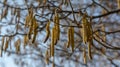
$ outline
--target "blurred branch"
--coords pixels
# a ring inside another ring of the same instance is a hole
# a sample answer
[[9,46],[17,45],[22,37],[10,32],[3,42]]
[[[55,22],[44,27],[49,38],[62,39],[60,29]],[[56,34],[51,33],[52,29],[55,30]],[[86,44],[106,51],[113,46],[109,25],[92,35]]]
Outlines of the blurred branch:
[[118,33],[120,32],[120,30],[112,31],[108,32],[110,31],[104,31],[97,29],[99,30],[94,31],[93,34],[97,32],[102,32],[106,34],[107,35],[111,34]]
[[[104,17],[108,15],[109,15],[120,12],[120,9],[117,10],[111,11],[110,11],[104,14],[95,16],[87,16],[90,17],[93,19]],[[84,14],[80,11],[74,11],[72,8],[72,11],[60,10],[58,10],[58,13],[80,13],[82,15]],[[8,7],[17,9],[24,10],[30,9],[30,7],[28,8],[26,8],[14,7],[7,4],[4,4]],[[34,9],[39,8],[48,7],[48,8],[52,7],[56,7],[57,6],[52,6],[48,5],[46,6],[41,6],[33,7]],[[2,3],[1,1],[0,3]],[[75,17],[75,16],[74,15],[74,17]]]
[[75,21],[76,21],[75,17],[74,12],[71,1],[69,0],[70,6],[71,7],[74,20]]
[[[30,7],[26,7],[22,8],[24,7],[22,6],[17,7],[13,5],[5,4],[0,1],[1,4],[3,4],[8,7],[11,8],[23,10],[27,10],[31,8],[31,5]],[[55,7],[57,6],[52,6],[48,5],[44,6],[45,5],[41,6],[35,6],[37,7],[33,6],[32,6],[34,9],[48,7],[46,8]]]
[[120,32],[120,30],[118,30],[109,32],[103,31],[107,34],[112,34]]
[[96,16],[92,16],[92,20],[93,19],[104,17],[112,14],[119,13],[120,11],[120,9],[112,11],[111,11],[101,15]]
[[99,48],[94,45],[92,45],[95,49],[105,56],[107,59],[108,61],[109,59],[110,63],[116,67],[120,67],[118,65],[113,62],[112,58],[108,56],[104,53],[103,53],[102,49]]
[[95,4],[101,7],[108,12],[109,12],[109,10],[100,4],[98,3],[94,0],[92,0],[94,4]]
[[[98,42],[100,44],[108,49],[119,50],[120,50],[120,47],[115,47],[111,45],[110,46],[107,42],[108,45],[104,44],[106,42],[103,43],[99,41],[99,40],[94,37],[94,40]],[[102,41],[103,41],[103,40],[102,39]]]
[[120,67],[118,65],[113,62],[113,60],[108,58],[108,59],[113,66],[114,64],[114,67]]

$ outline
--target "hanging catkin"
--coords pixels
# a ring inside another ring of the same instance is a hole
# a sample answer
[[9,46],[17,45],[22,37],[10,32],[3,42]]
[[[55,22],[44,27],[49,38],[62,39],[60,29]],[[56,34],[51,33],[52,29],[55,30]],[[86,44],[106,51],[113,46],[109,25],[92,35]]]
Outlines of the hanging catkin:
[[67,31],[68,37],[67,47],[68,49],[71,45],[72,51],[73,53],[74,49],[74,27],[69,27],[68,32]]
[[88,24],[86,16],[83,16],[82,21],[82,34],[83,38],[82,36],[83,40],[83,43],[86,44],[88,39],[87,28],[87,24]]
[[101,28],[102,32],[102,38],[105,43],[106,40],[106,36],[105,29],[105,25],[103,24]]
[[70,34],[71,29],[69,28],[67,33],[68,35],[68,37],[67,48],[69,48],[71,40],[71,32]]
[[50,35],[50,22],[49,20],[46,26],[46,36],[44,42],[45,43],[48,39]]
[[6,51],[9,45],[9,40],[10,39],[6,38],[6,43],[4,45],[4,51]]
[[19,38],[15,43],[16,53],[18,54],[20,51],[20,44],[21,42]]
[[71,39],[71,43],[72,53],[74,50],[74,27],[71,27],[71,32],[70,30],[71,34],[71,35],[70,39],[71,37],[70,41]]
[[120,0],[117,0],[117,4],[119,10],[120,8]]
[[57,38],[58,36],[57,40],[59,40],[60,36],[60,28],[59,23],[60,19],[59,21],[59,17],[58,13],[55,13],[55,16],[56,20],[55,20],[57,33]]
[[[92,39],[93,41],[93,33],[91,23],[90,22],[92,21],[89,22],[88,18],[86,16],[86,14],[85,14],[82,19],[82,33],[83,43],[86,44],[87,44],[88,50],[88,57],[91,61],[92,58],[91,47],[93,43]],[[83,55],[84,59],[85,61],[85,56],[86,54],[87,53],[83,52],[84,56]]]
[[32,43],[34,43],[35,42],[38,31],[37,32],[38,24],[34,16],[33,25],[33,34],[34,34],[32,39]]
[[92,59],[91,48],[92,41],[89,41],[88,44],[88,57],[91,61]]
[[27,44],[29,40],[28,37],[28,35],[25,35],[24,38],[24,49]]
[[60,38],[60,28],[59,23],[60,19],[59,21],[59,16],[57,12],[58,11],[55,11],[54,20],[53,18],[55,30],[55,39],[54,37],[55,41],[54,40],[55,46]]
[[45,61],[47,65],[49,62],[49,52],[50,51],[46,50],[45,55]]
[[55,38],[54,40],[55,36],[54,38],[55,33],[54,35],[55,31],[55,26],[52,30],[52,32],[51,36],[52,34],[51,39],[51,57],[54,56],[54,44]]
[[83,48],[83,59],[85,65],[87,62],[87,60],[85,48]]

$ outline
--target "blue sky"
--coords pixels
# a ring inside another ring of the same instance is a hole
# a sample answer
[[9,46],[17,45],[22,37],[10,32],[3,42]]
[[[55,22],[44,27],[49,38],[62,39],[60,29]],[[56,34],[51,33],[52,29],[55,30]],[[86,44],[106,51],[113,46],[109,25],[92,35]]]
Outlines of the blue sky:
[[0,67],[17,67],[17,65],[15,65],[14,60],[11,56],[4,55],[3,57],[0,57]]

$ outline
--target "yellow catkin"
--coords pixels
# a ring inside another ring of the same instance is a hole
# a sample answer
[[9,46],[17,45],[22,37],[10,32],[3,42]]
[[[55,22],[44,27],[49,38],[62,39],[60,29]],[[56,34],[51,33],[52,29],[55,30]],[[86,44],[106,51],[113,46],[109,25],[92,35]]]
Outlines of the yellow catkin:
[[34,27],[34,24],[32,23],[36,22],[36,20],[34,16],[33,15],[33,8],[31,8],[28,10],[29,12],[28,16],[26,16],[25,23],[25,27],[29,26],[27,27],[29,27],[28,38],[31,39],[31,35],[34,29],[33,25]]
[[55,26],[54,31],[55,29],[54,35],[55,33],[54,38],[54,44],[56,45],[58,40],[57,39],[57,31]]
[[45,5],[47,1],[48,0],[43,0],[43,4]]
[[33,26],[33,32],[34,30],[33,35],[34,33],[33,37],[32,42],[33,44],[35,42],[38,31],[37,32],[38,24],[35,18],[34,19],[33,23],[34,21]]
[[50,35],[50,21],[49,21],[46,26],[46,36],[44,42],[45,43],[48,39]]
[[34,43],[35,42],[38,31],[36,31],[38,30],[34,31],[33,40],[32,38],[32,43]]
[[9,43],[9,41],[6,37],[6,43],[4,45],[4,51],[6,51],[8,47]]
[[56,27],[55,25],[54,32],[55,30],[54,35],[55,33],[54,38],[54,43],[56,46],[58,39],[57,41],[58,36],[58,32]]
[[71,35],[70,31],[71,31],[69,27],[67,34],[68,34],[68,39],[67,48],[69,48],[71,39]]
[[21,44],[20,39],[19,39],[15,42],[16,51],[17,55],[20,51],[20,42]]
[[27,45],[28,41],[28,36],[26,34],[24,37],[24,47]]
[[35,15],[32,22],[33,22],[33,29],[35,32],[38,26],[38,24],[35,18]]
[[33,8],[31,7],[32,8],[28,9],[30,17],[31,19],[33,16]]
[[102,33],[102,37],[103,41],[106,41],[106,37],[105,30],[105,25],[103,23],[102,27],[101,27],[103,32]]
[[[87,44],[88,50],[88,57],[91,61],[92,60],[91,47],[93,43],[92,39],[93,41],[93,35],[92,26],[87,17],[86,18],[86,14],[85,14],[82,19],[82,30],[81,30],[83,41],[84,44]],[[86,52],[84,47],[83,53],[83,57],[85,65],[87,61],[86,56]]]
[[45,57],[45,61],[47,65],[49,62],[49,53],[48,52],[50,51],[46,50]]
[[3,49],[5,37],[2,38],[2,43],[0,53],[1,58],[2,56]]
[[85,65],[87,62],[87,60],[85,48],[83,50],[83,59]]
[[7,16],[8,11],[8,7],[6,7],[3,12],[1,18],[1,19]]
[[34,29],[34,22],[36,21],[35,17],[32,17],[31,20],[29,29],[28,38],[31,39],[31,34],[33,33]]
[[55,42],[54,40],[55,46],[60,38],[60,33],[59,20],[59,16],[57,12],[55,10],[54,20],[53,18],[54,21],[55,33],[56,34],[54,38],[55,38]]
[[86,44],[88,39],[88,37],[87,34],[88,36],[87,31],[87,22],[88,24],[86,17],[83,17],[82,20],[82,31],[83,43]]
[[93,38],[93,34],[92,27],[90,22],[88,22],[88,28],[87,33],[88,31],[87,35],[88,33],[88,40],[86,41],[91,41]]
[[2,39],[2,45],[4,45],[4,44],[5,40],[4,42],[5,38],[4,36]]
[[71,44],[72,52],[74,51],[74,27],[69,27],[68,31],[67,35],[68,33],[68,37],[67,48],[69,48]]
[[30,15],[27,15],[25,19],[25,27],[29,27],[29,24],[31,20],[30,17]]
[[119,10],[120,8],[120,0],[117,0],[117,4]]
[[3,4],[5,5],[7,1],[8,0],[4,0]]
[[49,56],[51,57],[52,56],[51,54],[52,48],[51,50],[51,45],[49,45]]
[[72,34],[70,35],[71,37],[70,36],[71,40],[70,38],[71,42],[72,53],[74,50],[74,27],[71,27],[70,31],[71,29],[70,33]]
[[52,30],[51,42],[51,56],[54,56],[54,37],[55,33],[54,35],[55,31],[55,26]]
[[57,40],[59,40],[60,36],[60,30],[59,23],[60,19],[59,21],[59,16],[57,12],[56,11],[55,16],[56,20],[55,20],[57,32],[57,36],[58,36]]
[[88,44],[88,57],[91,61],[92,59],[91,49],[92,41],[89,41]]

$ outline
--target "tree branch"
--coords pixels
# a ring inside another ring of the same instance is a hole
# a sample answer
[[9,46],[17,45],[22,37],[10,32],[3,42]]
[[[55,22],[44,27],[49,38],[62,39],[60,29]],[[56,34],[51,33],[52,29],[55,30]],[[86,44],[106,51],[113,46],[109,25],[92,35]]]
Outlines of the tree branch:
[[108,12],[104,14],[95,16],[92,16],[92,19],[94,19],[102,17],[109,15],[120,12],[120,9],[116,10],[113,11],[109,12]]

